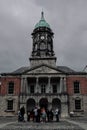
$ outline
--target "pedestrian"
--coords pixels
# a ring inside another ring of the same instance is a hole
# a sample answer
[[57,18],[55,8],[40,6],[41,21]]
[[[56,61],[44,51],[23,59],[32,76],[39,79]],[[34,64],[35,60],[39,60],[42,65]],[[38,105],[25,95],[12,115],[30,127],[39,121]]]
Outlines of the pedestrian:
[[24,122],[28,121],[27,120],[27,114],[25,112],[24,117]]
[[38,111],[37,107],[35,107],[34,112],[34,121],[37,122],[38,122],[38,113],[37,109]]
[[24,121],[24,117],[25,111],[24,105],[20,110],[21,115],[22,117],[22,121]]
[[40,108],[38,106],[37,113],[37,122],[40,122],[40,118],[41,112]]
[[27,121],[30,121],[30,111],[28,111],[27,116]]
[[56,108],[55,113],[56,118],[56,122],[59,122],[59,110],[60,109]]
[[48,109],[47,109],[46,113],[47,115],[47,119],[48,123],[50,121],[49,117],[50,119],[49,115],[50,113]]
[[45,108],[42,108],[41,112],[42,118],[42,122],[46,122],[46,113]]

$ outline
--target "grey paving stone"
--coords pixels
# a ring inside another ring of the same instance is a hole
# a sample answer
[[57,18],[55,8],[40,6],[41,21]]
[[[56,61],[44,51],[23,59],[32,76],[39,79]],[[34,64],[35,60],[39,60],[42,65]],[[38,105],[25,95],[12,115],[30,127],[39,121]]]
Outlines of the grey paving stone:
[[54,123],[56,122],[46,123],[34,123],[30,122],[32,123],[25,122],[17,123],[13,124],[15,123],[8,125],[7,125],[4,127],[0,129],[1,130],[85,130],[81,128],[77,125],[73,125],[72,123],[69,123],[65,121],[60,121],[62,122]]

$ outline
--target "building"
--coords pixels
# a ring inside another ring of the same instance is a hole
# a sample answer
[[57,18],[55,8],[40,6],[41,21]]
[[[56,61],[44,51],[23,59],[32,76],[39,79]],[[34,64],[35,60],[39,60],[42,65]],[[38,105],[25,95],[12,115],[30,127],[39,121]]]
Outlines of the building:
[[46,21],[44,18],[44,14],[42,11],[40,21],[36,24],[34,29],[32,33],[32,39],[33,43],[32,48],[32,52],[30,58],[29,57],[30,62],[30,66],[26,67],[22,67],[19,69],[11,73],[2,73],[0,79],[0,116],[15,116],[20,108],[24,106],[26,112],[31,111],[35,106],[44,107],[47,109],[51,109],[56,110],[54,109],[59,108],[61,117],[65,117],[69,116],[70,112],[74,112],[74,114],[79,116],[84,115],[87,111],[87,73],[85,72],[77,72],[68,67],[64,66],[57,66],[56,63],[57,58],[56,58],[53,47],[53,38],[54,34],[50,26]]

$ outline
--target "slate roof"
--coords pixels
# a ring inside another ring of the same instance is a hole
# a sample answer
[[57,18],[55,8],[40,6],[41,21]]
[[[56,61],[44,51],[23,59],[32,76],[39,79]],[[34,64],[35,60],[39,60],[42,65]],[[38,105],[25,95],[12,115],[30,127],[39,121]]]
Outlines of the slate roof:
[[58,66],[54,67],[56,66],[51,66],[46,64],[42,64],[37,66],[31,67],[27,66],[29,67],[22,67],[10,73],[3,73],[0,75],[21,75],[25,73],[34,69],[36,69],[40,67],[45,65],[46,66],[61,72],[67,74],[72,74],[76,75],[79,74],[80,75],[87,74],[86,72],[81,72],[83,71],[79,72],[78,72],[66,66]]
[[[68,67],[64,66],[59,66],[55,67],[52,67],[59,71],[66,73],[71,73],[75,72],[75,71]],[[21,74],[28,71],[29,70],[33,70],[31,69],[37,68],[37,66],[30,68],[31,67],[22,67],[18,69],[17,70],[12,72],[14,74],[19,74],[17,73]],[[42,65],[39,65],[38,68],[40,66]],[[47,66],[47,65],[46,64],[46,66]],[[48,66],[49,66],[49,65],[48,64]]]
[[57,66],[58,70],[59,70],[66,73],[70,73],[77,72],[72,69],[66,66]]

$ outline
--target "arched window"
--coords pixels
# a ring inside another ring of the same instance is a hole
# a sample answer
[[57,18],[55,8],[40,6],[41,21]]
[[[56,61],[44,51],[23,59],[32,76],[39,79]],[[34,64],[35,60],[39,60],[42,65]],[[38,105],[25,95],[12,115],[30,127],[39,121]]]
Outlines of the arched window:
[[14,92],[14,82],[9,82],[8,87],[8,94],[13,94]]

